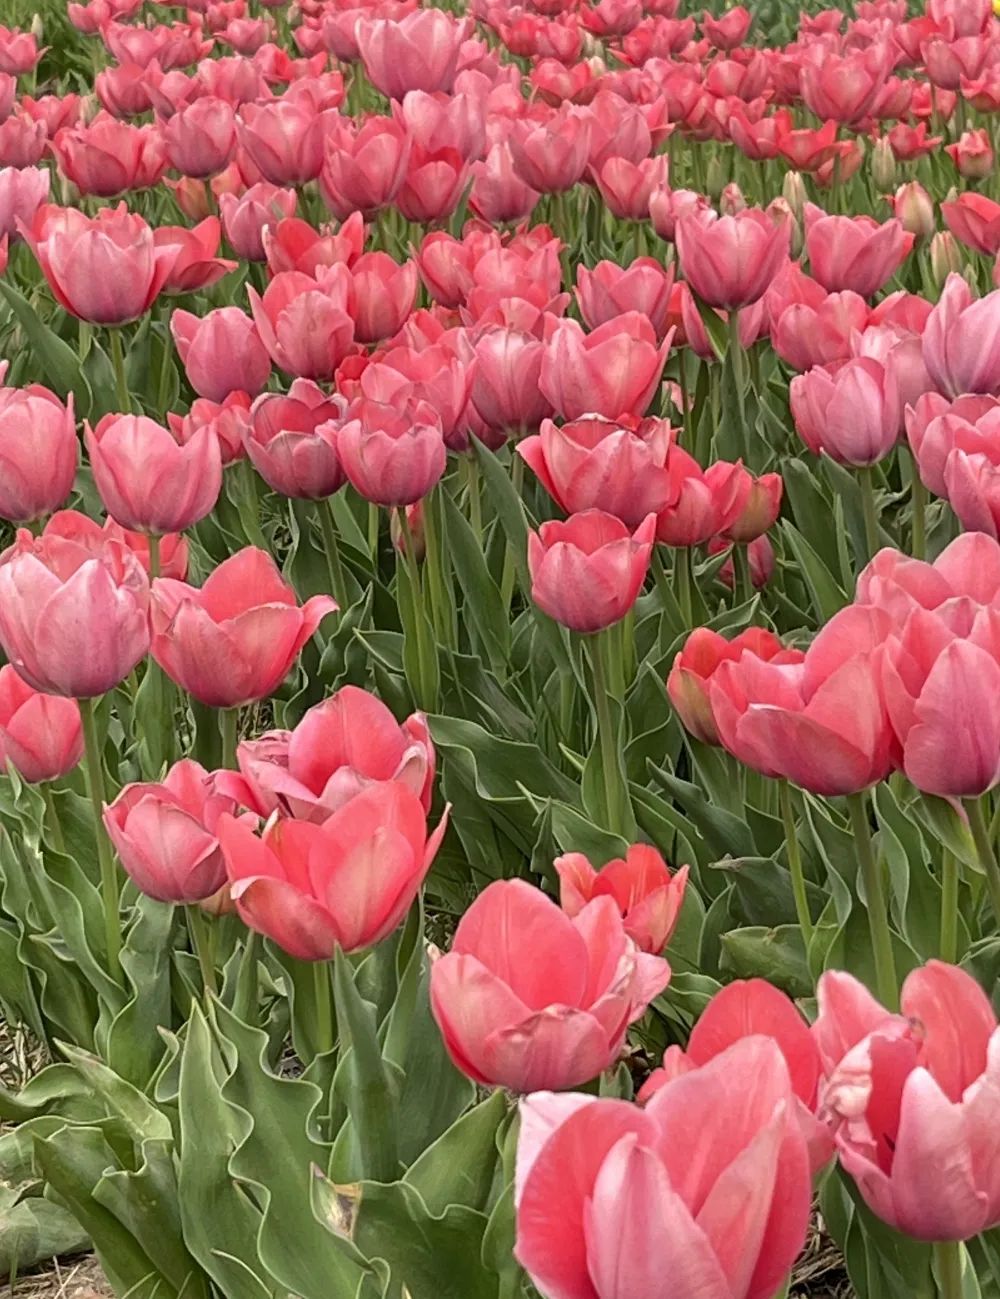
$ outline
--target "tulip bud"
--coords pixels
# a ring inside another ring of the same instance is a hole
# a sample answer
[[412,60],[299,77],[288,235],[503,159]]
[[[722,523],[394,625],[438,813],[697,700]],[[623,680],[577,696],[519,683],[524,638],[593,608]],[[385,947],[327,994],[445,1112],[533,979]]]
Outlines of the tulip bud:
[[33,17],[29,29],[36,41],[41,41],[44,34],[44,25],[40,14],[36,13]]
[[887,137],[882,137],[876,141],[872,153],[871,165],[872,177],[876,186],[880,191],[887,192],[891,191],[896,183],[897,171],[895,157]]
[[725,215],[734,215],[746,208],[747,204],[739,185],[734,182],[730,182],[723,188],[720,200],[720,214]]
[[778,196],[767,205],[766,211],[773,221],[777,224],[783,221],[786,225],[790,233],[789,254],[795,260],[800,256],[803,246],[803,236],[800,222],[786,198]]
[[722,161],[718,154],[714,154],[709,161],[706,173],[706,193],[713,202],[718,202],[724,186]]
[[[423,501],[420,500],[404,508],[410,536],[413,545],[414,559],[419,563],[423,561],[426,553],[426,540],[424,528]],[[405,555],[407,542],[403,532],[399,509],[393,509],[390,518],[390,533],[393,546],[399,554]]]
[[964,132],[957,143],[946,146],[946,150],[963,178],[976,180],[981,179],[991,174],[994,168],[994,154],[987,131],[981,129]]
[[962,256],[958,243],[952,234],[946,230],[934,234],[930,244],[931,271],[934,282],[938,287],[942,287],[950,274],[960,272],[962,267]]
[[897,190],[893,200],[894,213],[900,220],[905,231],[914,234],[918,239],[930,237],[934,232],[936,226],[933,200],[924,188],[919,182],[913,181],[900,186]]
[[801,174],[795,171],[790,171],[785,175],[782,187],[782,194],[795,216],[798,222],[802,222],[807,197],[804,183]]

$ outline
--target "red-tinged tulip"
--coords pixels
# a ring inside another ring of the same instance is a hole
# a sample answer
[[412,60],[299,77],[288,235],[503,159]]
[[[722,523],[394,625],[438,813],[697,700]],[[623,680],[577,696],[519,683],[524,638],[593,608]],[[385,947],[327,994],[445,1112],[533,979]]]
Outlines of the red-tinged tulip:
[[852,217],[829,215],[811,204],[806,207],[806,248],[812,276],[830,292],[850,290],[865,298],[871,297],[895,274],[912,249],[914,237],[903,229],[902,223],[896,218],[879,225],[873,218],[864,216]]
[[447,308],[460,307],[475,284],[474,271],[479,259],[486,251],[499,246],[499,237],[494,231],[482,232],[473,228],[459,241],[445,231],[432,231],[425,235],[418,249],[413,252],[421,279],[428,293],[435,302]]
[[399,782],[419,798],[426,813],[430,811],[436,760],[425,719],[417,712],[400,725],[386,706],[373,695],[349,684],[306,712],[294,731],[275,731],[238,745],[239,773],[227,773],[225,784],[241,804],[264,818],[274,813],[320,824],[372,783],[387,781]]
[[217,708],[233,708],[271,695],[281,684],[306,641],[311,638],[323,618],[338,607],[328,596],[315,596],[299,607],[294,590],[283,580],[270,554],[249,546],[229,558],[213,571],[201,589],[167,578],[153,583],[150,613],[153,656],[170,678],[202,703]]
[[449,953],[435,961],[431,970],[431,1007],[453,1062],[477,1083],[527,1093],[541,1089],[580,1086],[614,1065],[624,1045],[628,1023],[636,1021],[669,981],[670,967],[664,959],[640,952],[627,935],[616,903],[608,896],[593,900],[572,920],[538,889],[520,880],[495,882],[482,892],[459,922]]
[[228,816],[220,821],[218,831],[236,908],[244,922],[299,960],[320,961],[331,959],[338,946],[347,953],[365,950],[391,934],[402,922],[418,894],[445,832],[447,813],[428,839],[425,812],[418,796],[402,782],[372,782],[320,824],[280,818],[270,820],[259,839],[248,826]]
[[675,659],[666,683],[668,696],[688,732],[703,743],[717,745],[721,743],[709,696],[710,680],[722,662],[737,661],[748,652],[764,662],[797,663],[805,658],[802,651],[785,647],[773,633],[759,628],[750,628],[730,640],[707,628],[699,628],[690,634]]
[[948,230],[964,245],[987,256],[994,257],[1000,252],[1000,205],[985,195],[972,191],[967,191],[941,204],[941,212]]
[[162,138],[158,128],[152,126],[136,127],[102,114],[88,124],[67,128],[59,132],[52,143],[61,171],[86,195],[110,197],[132,190],[149,188],[157,184],[162,177],[167,165]]
[[368,344],[382,341],[396,334],[410,314],[415,302],[418,284],[417,264],[409,260],[401,265],[384,251],[363,254],[351,268],[355,298],[354,318],[355,322],[355,337],[358,342]]
[[741,762],[770,777],[783,777],[809,791],[826,797],[860,792],[885,777],[890,769],[892,736],[883,700],[875,648],[883,642],[890,626],[886,615],[880,610],[850,606],[834,616],[819,633],[800,664],[775,664],[745,653],[737,662],[723,662],[711,678],[709,699],[722,744]]
[[439,92],[435,94],[415,90],[407,93],[400,107],[394,107],[395,114],[414,142],[429,152],[448,146],[455,149],[470,163],[484,156],[486,149],[486,130],[485,103],[481,98],[462,93],[447,95]]
[[27,167],[5,167],[0,170],[0,235],[15,239],[19,236],[20,226],[31,227],[38,209],[48,201],[51,174],[43,168]]
[[451,92],[457,72],[462,44],[471,35],[472,19],[458,19],[441,9],[417,9],[398,20],[377,18],[359,20],[355,36],[368,79],[386,97],[401,101],[409,91]]
[[824,122],[853,124],[860,121],[869,113],[886,82],[892,63],[887,47],[872,46],[865,51],[852,51],[842,56],[817,46],[815,58],[802,63],[800,85],[802,97],[806,105]]
[[99,697],[120,684],[145,656],[149,646],[148,612],[149,588],[145,573],[127,545],[108,539],[98,546],[71,541],[54,533],[36,539],[26,530],[19,531],[15,544],[0,558],[0,646],[21,677],[41,692],[75,698]]
[[594,4],[581,10],[581,19],[588,30],[600,37],[621,36],[634,29],[643,18],[643,7],[639,0],[598,0]]
[[405,130],[391,118],[374,116],[365,121],[357,132],[333,133],[327,142],[324,161],[319,180],[320,192],[327,207],[342,221],[355,212],[360,212],[364,218],[370,218],[394,200],[405,178],[409,165],[412,142]]
[[581,264],[577,269],[576,295],[585,323],[591,330],[630,311],[636,311],[648,317],[659,339],[666,335],[674,274],[652,258],[637,258],[624,268],[611,261],[600,261],[591,271]]
[[322,167],[325,136],[335,115],[316,111],[302,98],[286,98],[242,106],[237,121],[237,133],[240,144],[267,182],[277,185],[300,185],[316,178]]
[[515,1193],[517,1213],[516,1256],[541,1293],[561,1299],[622,1299],[633,1296],[701,1294],[706,1299],[768,1299],[779,1290],[804,1243],[809,1221],[811,1190],[809,1156],[798,1120],[798,1104],[779,1045],[764,1036],[742,1039],[700,1068],[673,1079],[643,1108],[615,1100],[543,1092],[522,1101]]
[[951,158],[961,176],[967,179],[980,180],[990,175],[994,169],[994,154],[989,135],[984,129],[964,131],[957,143],[946,146],[945,150]]
[[400,507],[412,504],[426,495],[442,476],[446,466],[447,452],[439,418],[431,406],[421,401],[393,406],[363,399],[356,404],[337,430],[336,445],[344,472],[356,491],[367,500],[378,505]]
[[[766,586],[772,578],[776,562],[773,546],[767,536],[759,536],[750,542],[746,548],[750,580],[753,589],[758,590]],[[734,554],[735,547],[726,537],[718,537],[710,540],[707,546],[707,552],[710,557],[728,552],[728,556],[718,571],[717,577],[727,589],[734,590],[736,586],[736,576]]]
[[446,345],[427,345],[420,351],[404,346],[394,347],[366,367],[360,379],[359,393],[372,401],[387,405],[424,400],[438,414],[446,446],[456,451],[468,448],[468,404],[475,367],[464,349],[462,354],[456,356]]
[[[152,108],[152,100],[149,70],[140,64],[130,63],[107,67],[96,75],[94,88],[103,109],[112,116],[119,119],[126,119],[140,116]],[[79,125],[79,120],[73,125]]]
[[198,98],[173,115],[162,127],[162,135],[169,164],[183,175],[199,179],[206,179],[224,170],[232,161],[236,148],[236,121],[234,108],[225,100],[207,95]]
[[612,898],[624,920],[625,931],[640,951],[659,956],[667,945],[679,919],[689,872],[686,866],[672,874],[657,850],[643,843],[629,847],[625,858],[611,860],[597,872],[583,853],[570,853],[554,859],[554,867],[560,879],[560,906],[572,920],[595,898],[605,896]]
[[591,122],[578,110],[563,108],[546,121],[516,126],[509,139],[514,170],[524,182],[540,193],[558,193],[572,188],[583,176],[588,165],[591,140]]
[[541,391],[561,416],[571,420],[593,412],[613,420],[623,414],[641,416],[650,404],[660,382],[670,340],[670,335],[658,346],[655,332],[649,320],[637,312],[626,312],[587,334],[577,322],[570,320],[553,321],[547,337],[539,382]]
[[147,417],[109,414],[92,427],[85,423],[85,441],[94,479],[106,510],[122,527],[155,535],[184,531],[207,516],[216,505],[222,483],[221,453],[217,439],[205,428],[186,444],[180,446],[173,432]]
[[153,231],[140,216],[130,213],[122,203],[116,208],[102,208],[93,219],[78,210],[44,205],[38,209],[31,228],[21,227],[59,304],[76,317],[94,324],[120,325],[141,317],[150,307],[168,278],[176,252],[169,248],[156,249]]
[[268,485],[285,496],[306,499],[322,499],[338,491],[346,480],[337,453],[337,427],[332,421],[343,420],[344,403],[340,399],[328,398],[316,384],[306,379],[295,379],[287,395],[265,393],[254,402],[245,438],[246,451],[255,468]]
[[455,212],[466,188],[469,177],[469,166],[456,150],[446,147],[430,153],[415,145],[411,150],[406,175],[395,197],[395,205],[407,220],[422,223],[439,221]]
[[24,781],[33,784],[59,779],[74,769],[83,757],[83,740],[80,710],[75,700],[38,692],[25,682],[10,664],[0,668],[0,773],[13,768]]
[[941,392],[956,397],[967,393],[1000,394],[1000,291],[995,291],[976,301],[967,282],[961,275],[952,274],[948,278],[939,300],[928,318],[923,337],[923,358],[929,374]]
[[814,455],[824,453],[840,463],[856,466],[872,465],[889,455],[896,444],[900,428],[901,414],[898,385],[892,372],[869,356],[850,359],[839,367],[816,367],[792,380],[789,395],[796,430]]
[[192,229],[184,226],[159,226],[154,231],[154,245],[159,248],[174,248],[176,255],[162,291],[166,294],[183,294],[197,291],[211,286],[239,264],[217,256],[221,235],[221,225],[217,217],[208,217]]
[[712,45],[721,50],[731,50],[743,44],[749,31],[752,21],[752,14],[743,5],[727,10],[718,20],[706,11],[701,21],[702,31]]
[[886,137],[896,159],[901,162],[910,162],[934,152],[943,141],[942,137],[928,137],[928,127],[925,121],[915,127],[901,122],[894,125],[887,133]]
[[507,141],[500,141],[490,145],[483,160],[472,164],[473,182],[469,197],[470,208],[487,223],[498,224],[528,220],[542,196],[519,176],[514,166],[512,151]]
[[657,519],[652,513],[632,532],[621,520],[594,508],[574,515],[569,520],[544,522],[538,531],[528,533],[528,563],[532,580],[532,598],[547,615],[572,630],[584,633],[597,632],[621,620],[632,608],[642,588],[648,570]]
[[0,72],[11,75],[18,76],[33,69],[41,58],[44,51],[39,49],[34,32],[0,26]]
[[724,530],[725,539],[741,544],[748,545],[760,538],[773,526],[779,514],[783,492],[783,481],[780,473],[771,473],[755,476],[746,470],[741,469],[749,481],[749,489],[740,512]]
[[360,213],[354,212],[335,233],[333,226],[324,226],[317,229],[301,218],[285,218],[272,229],[265,230],[263,238],[269,271],[274,275],[293,270],[314,276],[318,267],[343,263],[353,266],[363,253],[365,230]]
[[170,321],[171,333],[189,381],[199,396],[221,403],[235,390],[255,396],[265,387],[271,371],[270,356],[254,322],[240,307],[219,307],[201,318],[181,309],[173,311]]
[[197,762],[186,758],[175,764],[160,783],[140,783],[127,785],[103,813],[103,823],[124,869],[142,893],[163,902],[181,905],[201,902],[215,895],[226,883],[226,867],[216,830],[221,817],[237,813],[236,801],[219,789],[219,779],[224,773],[210,773]]
[[852,335],[866,330],[871,313],[863,297],[850,290],[826,295],[818,306],[795,302],[772,319],[771,332],[772,345],[779,356],[796,371],[805,372],[816,366],[827,366],[847,359],[852,355]]
[[777,222],[759,209],[748,209],[733,216],[715,217],[711,213],[684,216],[677,222],[676,239],[680,268],[687,282],[702,301],[713,307],[735,309],[757,302],[788,259],[790,231],[787,222]]
[[[996,1108],[1000,1095],[1000,1034],[990,1001],[974,979],[957,967],[932,960],[906,977],[901,994],[901,1016],[886,1012],[850,974],[827,972],[819,982],[820,1016],[814,1029],[830,1061],[829,1075],[821,1094],[824,1109],[833,1123],[840,1162],[872,1210],[893,1228],[920,1241],[967,1240],[1000,1223],[1000,1181],[998,1177]],[[841,1060],[830,1054],[832,1047],[845,1048]]]
[[633,529],[651,513],[660,513],[671,501],[675,489],[666,466],[671,453],[672,432],[667,421],[655,419],[640,420],[624,418],[616,421],[593,415],[559,427],[547,419],[542,422],[540,433],[523,439],[516,449],[561,509],[568,514],[595,509],[614,516]]
[[[148,577],[150,572],[149,534],[126,530],[112,518],[106,518],[102,524],[76,510],[61,510],[52,515],[45,526],[44,535],[66,540],[86,549],[93,555],[102,554],[105,541],[112,540],[130,550]],[[181,534],[168,534],[160,538],[160,561],[161,575],[183,579],[186,575],[188,562],[188,542]]]
[[249,295],[254,320],[264,346],[276,365],[291,376],[329,381],[353,347],[355,334],[353,282],[350,269],[343,263],[328,267],[317,267],[316,279],[299,272],[283,272],[274,277],[262,296],[250,288]]
[[293,189],[282,189],[263,181],[254,185],[239,197],[231,193],[223,193],[218,196],[219,209],[225,236],[239,258],[260,263],[267,259],[263,239],[265,232],[274,228],[284,219],[295,216],[296,195]]
[[16,523],[30,523],[60,508],[72,490],[79,457],[72,393],[64,404],[54,393],[38,384],[23,389],[0,387],[0,517]]
[[716,462],[705,471],[683,448],[673,446],[666,464],[670,474],[672,502],[657,515],[656,538],[659,543],[677,547],[689,547],[702,544],[726,530],[740,517],[749,499],[751,479],[740,463]]
[[542,421],[554,413],[552,403],[541,389],[540,380],[546,346],[540,339],[515,329],[497,327],[489,329],[480,336],[475,345],[475,367],[471,393],[471,403],[480,418],[490,431],[501,436],[501,442],[509,434],[521,434],[538,429]]
[[648,217],[651,195],[666,184],[668,160],[664,154],[657,157],[644,159],[636,164],[624,158],[609,158],[599,170],[593,170],[593,179],[607,207],[619,219],[633,221],[645,221]]
[[[209,428],[219,444],[223,467],[241,458],[245,455],[244,438],[250,426],[251,397],[246,392],[236,391],[231,393],[220,404],[201,397],[194,401],[188,414],[183,416],[170,412],[167,416],[168,425],[179,443],[184,446],[203,428]],[[183,577],[183,574],[163,574]]]
[[15,113],[0,122],[0,166],[21,168],[32,167],[39,163],[45,154],[48,142],[47,132],[43,123],[35,121],[23,113]]

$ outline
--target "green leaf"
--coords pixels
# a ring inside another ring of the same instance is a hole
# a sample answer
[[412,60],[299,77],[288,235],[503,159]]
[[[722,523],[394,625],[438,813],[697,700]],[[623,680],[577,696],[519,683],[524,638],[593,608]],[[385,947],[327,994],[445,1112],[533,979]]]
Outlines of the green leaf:
[[826,622],[848,603],[848,598],[835,579],[829,569],[806,539],[787,519],[778,526],[792,551],[800,572],[808,588],[816,616],[820,623]]
[[463,611],[476,635],[493,670],[502,673],[507,668],[510,652],[510,620],[502,601],[500,591],[489,572],[481,547],[470,524],[448,491],[440,491],[438,495],[444,515],[445,532],[450,559],[464,597]]
[[78,354],[42,321],[34,306],[13,287],[7,277],[0,281],[0,292],[12,309],[38,363],[38,372],[45,377],[46,383],[65,399],[71,392],[76,399],[77,415],[85,416],[90,413],[91,393],[83,373]]
[[808,997],[815,987],[807,965],[801,932],[796,925],[783,925],[773,928],[758,926],[735,929],[721,936],[722,959],[721,968],[736,978],[764,978],[793,997]]
[[409,1168],[403,1180],[419,1192],[424,1203],[432,1214],[443,1214],[451,1203],[478,1210],[486,1210],[493,1182],[497,1155],[497,1137],[508,1114],[508,1103],[502,1092],[496,1090],[490,1097],[461,1117]]

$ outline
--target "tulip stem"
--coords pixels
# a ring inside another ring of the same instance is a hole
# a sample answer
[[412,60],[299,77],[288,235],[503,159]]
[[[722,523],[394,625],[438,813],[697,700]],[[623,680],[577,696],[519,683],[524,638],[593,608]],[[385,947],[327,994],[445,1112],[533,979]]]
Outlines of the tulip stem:
[[214,957],[214,934],[208,919],[195,903],[185,908],[193,948],[198,960],[204,994],[206,1001],[217,994],[217,984]]
[[[428,620],[424,604],[421,577],[416,558],[415,541],[405,507],[398,507],[397,512],[403,544],[402,563],[406,570],[410,588],[416,643],[418,678],[417,686],[418,706],[425,711],[436,711],[438,704],[434,679],[434,657],[437,653],[437,647],[432,626]],[[428,645],[428,632],[432,637]]]
[[958,908],[960,879],[957,859],[953,853],[945,849],[943,855],[941,879],[942,892],[940,929],[939,956],[942,961],[953,963],[957,962],[958,934]]
[[866,560],[872,560],[879,547],[878,534],[878,522],[872,470],[871,466],[864,466],[859,471],[860,485],[863,511],[866,553]]
[[911,516],[912,530],[911,551],[914,559],[924,560],[926,552],[926,510],[928,495],[915,462],[911,461]]
[[313,962],[315,1002],[316,1053],[320,1056],[331,1051],[334,1046],[334,1034],[330,964],[326,961]]
[[683,621],[683,627],[686,632],[692,628],[692,553],[690,547],[682,546],[675,550],[674,574],[676,589],[676,597]]
[[464,468],[468,494],[469,520],[477,541],[481,546],[482,540],[482,505],[479,468],[474,456],[470,453],[460,461]]
[[732,548],[734,572],[734,586],[737,602],[741,605],[748,603],[753,597],[753,591],[749,552],[748,547],[739,543],[735,543]]
[[347,608],[348,600],[345,575],[339,548],[332,511],[332,498],[317,503],[320,526],[322,535],[331,593],[341,611]]
[[53,846],[60,854],[65,854],[66,850],[65,839],[58,811],[50,784],[45,781],[40,787],[45,806],[46,823]]
[[744,356],[739,329],[739,312],[734,309],[729,311],[728,318],[729,338],[728,355],[737,396],[737,406],[740,428],[741,445],[746,453],[749,449],[749,434],[746,426]]
[[122,942],[120,915],[120,888],[119,879],[110,844],[103,826],[103,811],[106,800],[100,744],[98,739],[94,699],[81,699],[79,703],[85,748],[84,764],[87,789],[92,809],[104,909],[106,947],[109,971],[116,980],[120,977],[120,954]]
[[963,1274],[962,1243],[957,1241],[938,1242],[933,1245],[934,1265],[939,1295],[944,1299],[963,1299]]
[[380,513],[379,506],[369,502],[368,511],[368,524],[367,535],[369,552],[373,561],[377,560],[379,544],[380,520]]
[[985,876],[995,917],[1000,921],[1000,873],[984,814],[982,802],[977,799],[968,799],[965,805],[979,865]]
[[623,790],[619,770],[619,760],[617,736],[610,709],[610,698],[608,686],[608,666],[605,661],[605,654],[611,643],[605,631],[590,638],[588,646],[593,678],[594,694],[604,791],[607,829],[626,838],[629,834],[627,824],[629,813],[622,805],[622,794],[627,800],[627,792]]
[[227,708],[219,710],[218,716],[220,733],[222,742],[222,768],[227,769],[236,769],[237,764],[236,756],[239,721],[239,708]]
[[120,330],[119,328],[112,328],[110,332],[112,364],[115,378],[118,404],[121,413],[126,414],[131,413],[131,406],[125,370],[125,362]]
[[895,1010],[898,1004],[898,988],[891,932],[889,926],[887,909],[882,886],[880,868],[874,850],[868,816],[866,794],[859,793],[848,796],[847,800],[865,891],[865,899],[875,964],[876,983],[878,996],[887,1008]]
[[160,576],[161,570],[161,549],[160,544],[161,540],[158,535],[152,533],[148,534],[149,572],[150,580],[154,580]]
[[782,779],[779,783],[779,803],[785,836],[788,861],[797,918],[807,952],[813,935],[813,927],[809,905],[800,847],[797,836],[791,786],[788,781]]

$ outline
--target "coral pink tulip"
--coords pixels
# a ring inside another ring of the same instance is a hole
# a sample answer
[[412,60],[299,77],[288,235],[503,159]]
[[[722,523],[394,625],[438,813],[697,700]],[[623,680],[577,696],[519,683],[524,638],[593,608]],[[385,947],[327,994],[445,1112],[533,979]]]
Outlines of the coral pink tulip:
[[966,451],[986,451],[995,444],[1000,446],[1000,398],[983,395],[962,396],[952,401],[936,392],[924,393],[907,411],[905,420],[907,437],[923,483],[937,496],[948,497],[945,469],[951,453],[959,446]]
[[359,52],[367,74],[373,85],[390,99],[402,100],[408,92],[416,90],[451,92],[457,72],[462,45],[471,33],[472,19],[457,19],[446,11],[428,8],[415,10],[398,20],[377,18],[359,21],[356,36]]
[[297,271],[313,276],[318,267],[334,265],[342,262],[353,266],[362,255],[365,235],[363,221],[359,212],[354,212],[335,233],[331,225],[316,229],[303,219],[291,217],[281,220],[275,227],[264,231],[263,239],[269,271],[274,275],[287,271]]
[[625,859],[612,859],[597,872],[583,853],[570,853],[555,859],[554,866],[560,881],[560,906],[572,920],[595,898],[607,895],[614,900],[623,918],[626,932],[640,951],[659,955],[667,945],[679,919],[689,872],[686,866],[672,874],[657,850],[643,843],[629,847]]
[[355,490],[367,500],[385,506],[410,505],[425,496],[441,477],[446,467],[447,451],[439,418],[429,403],[420,400],[398,407],[362,399],[352,410],[337,432],[337,451],[345,473]]
[[32,385],[24,389],[0,387],[0,517],[16,523],[27,523],[41,518],[62,506],[72,489],[79,457],[72,393],[64,405],[54,393],[39,385]]
[[[102,524],[76,510],[59,510],[45,524],[44,536],[64,539],[87,550],[94,556],[103,554],[104,543],[110,539],[130,550],[148,577],[150,573],[150,539],[148,534],[126,530],[112,518],[106,518]],[[187,539],[181,534],[167,534],[160,538],[160,559],[161,575],[183,579],[186,575],[189,555]]]
[[985,195],[972,191],[967,191],[940,205],[945,224],[954,236],[964,245],[987,256],[994,257],[1000,252],[1000,205]]
[[592,412],[613,420],[623,414],[641,416],[650,404],[660,382],[670,340],[669,334],[660,346],[649,320],[637,312],[626,312],[586,335],[579,324],[571,320],[554,321],[548,335],[539,380],[541,391],[563,417],[572,420]]
[[52,144],[61,170],[83,194],[110,197],[132,190],[149,188],[157,184],[165,171],[167,163],[161,134],[155,126],[135,127],[101,114],[88,124],[63,129],[56,136]]
[[82,759],[84,746],[80,710],[75,700],[38,692],[25,682],[10,664],[0,668],[0,773],[13,768],[24,782],[37,783],[59,779],[74,769]]
[[167,294],[183,294],[196,291],[210,286],[236,267],[237,263],[217,256],[221,235],[221,225],[217,217],[208,217],[193,228],[178,226],[159,226],[154,231],[154,243],[157,248],[173,248],[176,255],[162,291]]
[[803,62],[800,74],[801,95],[807,106],[824,122],[854,123],[862,120],[871,109],[884,86],[891,67],[891,57],[874,46],[864,51],[853,51],[842,56],[825,49],[813,60]]
[[50,184],[50,174],[46,169],[31,167],[22,168],[8,167],[0,169],[0,237],[7,236],[13,239],[18,237],[21,226],[31,228],[38,209],[47,202]]
[[852,217],[829,215],[811,204],[806,207],[805,219],[806,229],[805,242],[811,276],[830,292],[852,291],[864,298],[870,297],[883,287],[905,260],[913,246],[914,237],[903,229],[902,223],[895,218],[881,224],[867,216]]
[[319,179],[320,191],[326,206],[343,221],[356,211],[369,219],[394,200],[407,174],[412,144],[410,137],[392,118],[375,116],[365,121],[356,133],[333,134],[327,142],[324,163]]
[[613,157],[604,162],[600,169],[593,172],[593,179],[604,202],[613,215],[622,220],[643,221],[648,219],[650,199],[654,192],[667,183],[667,160],[664,155],[633,163],[625,158]]
[[23,168],[33,167],[40,162],[45,154],[48,142],[46,128],[42,122],[36,122],[25,113],[15,113],[0,123],[0,166]]
[[292,376],[321,380],[330,380],[353,346],[355,330],[353,315],[354,291],[351,272],[345,264],[318,268],[315,279],[300,272],[283,272],[274,277],[262,296],[251,289],[249,294],[254,321],[265,348],[278,367]]
[[672,501],[657,516],[656,540],[667,545],[688,547],[702,544],[725,530],[740,517],[749,499],[751,480],[740,464],[718,461],[705,470],[682,448],[675,446],[670,453],[667,464],[672,484]]
[[456,211],[470,175],[468,165],[456,150],[446,147],[430,152],[414,146],[410,154],[406,175],[397,193],[395,202],[400,212],[410,221],[425,223],[441,220]]
[[786,363],[799,372],[845,360],[851,356],[852,337],[867,327],[870,314],[867,304],[857,293],[846,291],[826,295],[818,305],[793,302],[772,319],[771,338],[773,348]]
[[[449,953],[434,962],[431,972],[431,1008],[454,1064],[480,1085],[499,1086],[526,1093],[545,1088],[567,1088],[587,1082],[614,1065],[623,1047],[628,1024],[637,1019],[669,982],[670,968],[663,958],[639,952],[626,933],[616,901],[606,895],[592,901],[572,920],[540,891],[522,880],[493,882],[479,896],[459,921]],[[525,960],[528,951],[536,952],[536,960]]]
[[692,289],[702,301],[713,307],[736,309],[758,301],[788,259],[790,232],[788,221],[776,221],[760,209],[748,208],[732,216],[714,217],[711,213],[683,216],[677,223],[675,238],[681,271]]
[[507,141],[498,141],[489,147],[483,160],[473,163],[472,171],[473,182],[469,198],[470,208],[487,223],[496,224],[525,220],[532,214],[541,196],[539,192],[521,178],[515,170],[511,148]]
[[354,318],[356,340],[361,343],[375,343],[394,336],[405,322],[414,307],[418,283],[417,265],[410,260],[401,265],[386,253],[377,251],[362,254],[351,268],[355,298]]
[[760,538],[773,526],[779,514],[783,491],[783,479],[779,473],[762,474],[758,477],[743,469],[750,486],[740,513],[724,528],[724,538],[746,546]]
[[301,185],[317,178],[323,164],[324,139],[332,118],[325,113],[318,113],[303,98],[293,99],[286,96],[280,99],[242,106],[237,122],[239,143],[266,181],[276,185]]
[[328,398],[316,384],[307,379],[297,379],[292,384],[287,396],[274,393],[262,394],[252,406],[246,438],[246,449],[251,462],[270,487],[286,496],[307,499],[321,499],[333,494],[343,485],[345,478],[337,453],[335,422],[343,417],[343,401]]
[[168,424],[180,444],[185,445],[204,427],[209,428],[219,443],[223,467],[244,456],[244,437],[250,425],[251,398],[246,392],[237,391],[232,393],[220,404],[203,398],[196,399],[187,415],[182,416],[172,412],[167,415]]
[[526,123],[511,134],[509,141],[515,173],[528,185],[539,193],[558,193],[572,188],[583,176],[588,164],[591,140],[589,120],[572,109],[564,109],[553,115],[550,120],[540,123]]
[[474,369],[466,352],[456,356],[443,344],[431,345],[419,350],[402,346],[392,348],[366,367],[360,378],[360,394],[375,402],[392,405],[402,401],[426,401],[438,415],[446,444],[452,449],[463,450],[468,448],[468,405]]
[[259,839],[248,826],[228,816],[221,819],[218,830],[237,911],[248,926],[265,935],[296,959],[311,961],[330,960],[338,946],[347,953],[364,950],[380,942],[400,925],[417,895],[437,851],[446,827],[446,815],[428,839],[424,807],[415,793],[400,781],[372,783],[337,808],[322,824],[279,818],[270,820]]
[[939,300],[928,318],[923,337],[923,359],[929,374],[941,392],[957,397],[963,394],[1000,394],[1000,291],[995,291],[977,300],[962,275],[950,274]]
[[224,170],[231,162],[236,150],[236,117],[232,105],[220,98],[205,95],[195,100],[172,116],[162,127],[164,145],[169,163],[183,175],[199,179],[206,179]]
[[265,231],[272,229],[282,220],[294,216],[296,205],[296,195],[293,189],[281,189],[262,180],[238,197],[230,192],[219,195],[219,210],[226,238],[238,256],[245,260],[261,262],[267,259],[263,239]]
[[171,332],[189,381],[199,396],[221,403],[234,391],[242,391],[253,397],[265,387],[271,371],[270,357],[253,320],[239,307],[223,307],[211,311],[202,318],[183,310],[174,310],[170,322]]
[[797,432],[814,454],[825,453],[838,462],[858,466],[875,464],[891,452],[898,438],[901,415],[898,383],[890,370],[871,358],[858,356],[839,367],[816,367],[792,380],[790,387],[790,404]]
[[471,403],[482,421],[491,431],[504,435],[536,430],[543,420],[554,413],[552,403],[541,388],[540,379],[546,351],[545,343],[533,336],[517,330],[498,327],[484,331],[475,344],[475,369],[471,392]]
[[637,258],[624,268],[611,261],[601,261],[591,271],[581,264],[577,269],[576,295],[585,324],[592,330],[629,311],[636,311],[648,317],[659,340],[666,334],[673,281],[673,274],[652,258]]
[[946,146],[946,151],[951,158],[960,175],[967,179],[980,180],[990,175],[994,168],[994,154],[989,134],[984,130],[980,129],[964,132],[957,143]]

